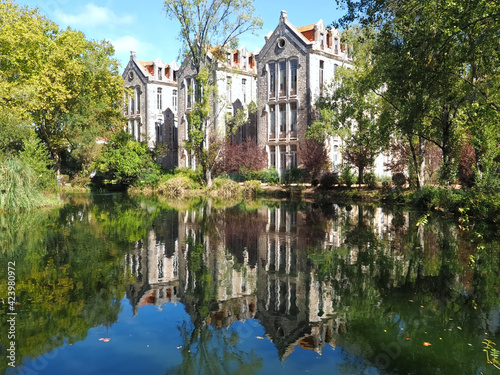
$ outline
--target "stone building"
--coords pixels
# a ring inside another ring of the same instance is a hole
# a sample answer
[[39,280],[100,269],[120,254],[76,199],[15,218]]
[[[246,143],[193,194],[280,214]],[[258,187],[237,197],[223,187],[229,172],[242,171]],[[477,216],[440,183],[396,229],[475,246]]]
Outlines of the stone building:
[[177,132],[178,94],[177,77],[179,68],[177,63],[165,64],[160,57],[153,61],[147,62],[137,60],[135,52],[131,52],[130,59],[122,75],[124,79],[125,88],[130,90],[126,95],[125,102],[124,114],[127,119],[127,130],[136,140],[146,142],[150,148],[160,144],[164,149],[162,153],[164,156],[161,161],[162,167],[172,167],[177,165],[177,148],[178,143]]
[[[244,47],[225,52],[216,69],[214,79],[216,83],[217,89],[213,96],[212,111],[207,130],[211,136],[224,136],[229,130],[230,123],[226,120],[235,114],[237,110],[246,109],[251,102],[256,102],[257,82],[255,56]],[[188,121],[188,116],[193,107],[199,93],[195,79],[197,74],[190,59],[186,59],[179,71],[179,101],[178,116],[179,120],[178,153],[178,167],[196,167],[196,161],[183,146],[184,142],[188,137],[189,126]],[[254,121],[238,129],[234,136],[234,140],[240,142],[248,137],[256,138],[256,122]],[[209,52],[209,58],[213,58],[213,54]],[[215,55],[216,49],[212,49]]]
[[[349,50],[344,48],[341,42],[340,33],[336,30],[327,28],[321,20],[314,24],[301,27],[296,27],[289,22],[286,12],[282,10],[279,23],[275,30],[265,37],[265,44],[257,56],[257,66],[258,76],[257,80],[258,96],[257,139],[259,144],[266,147],[269,157],[269,166],[273,166],[283,175],[285,170],[299,166],[298,153],[307,130],[316,117],[315,102],[323,94],[327,83],[333,79],[337,67],[350,66],[352,61]],[[333,137],[326,144],[333,165],[340,163],[340,139]]]

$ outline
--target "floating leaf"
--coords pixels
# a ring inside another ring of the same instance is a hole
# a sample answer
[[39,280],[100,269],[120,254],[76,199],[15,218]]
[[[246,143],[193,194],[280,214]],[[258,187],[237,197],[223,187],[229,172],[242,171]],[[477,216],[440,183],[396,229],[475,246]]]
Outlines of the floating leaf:
[[426,346],[431,346],[432,344],[428,342],[424,342],[423,345]]

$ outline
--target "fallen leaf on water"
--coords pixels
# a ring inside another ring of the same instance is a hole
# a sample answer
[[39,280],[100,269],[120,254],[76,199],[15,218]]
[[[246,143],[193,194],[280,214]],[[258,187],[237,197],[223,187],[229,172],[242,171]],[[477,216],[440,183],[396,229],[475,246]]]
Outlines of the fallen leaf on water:
[[263,337],[258,336],[255,338],[259,339],[263,339]]
[[419,306],[422,308],[424,308],[424,305]]
[[407,336],[406,341],[410,341],[412,339],[408,337]]
[[428,342],[424,342],[423,345],[426,346],[431,346],[432,344]]
[[415,301],[412,300],[408,300],[413,303]]
[[463,329],[459,326],[457,326],[457,329],[461,330]]
[[177,349],[181,349],[182,347],[183,346],[178,346]]
[[108,342],[110,341],[110,338],[100,338],[99,341]]

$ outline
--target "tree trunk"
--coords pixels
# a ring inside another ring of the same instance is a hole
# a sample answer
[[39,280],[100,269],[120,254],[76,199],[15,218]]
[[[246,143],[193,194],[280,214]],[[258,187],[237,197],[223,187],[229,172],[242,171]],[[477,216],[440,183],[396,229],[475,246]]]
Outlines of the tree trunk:
[[409,143],[412,156],[412,158],[415,170],[417,191],[418,189],[419,191],[421,187],[420,178],[420,170],[421,166],[418,161],[415,148],[412,141],[411,136],[409,136]]

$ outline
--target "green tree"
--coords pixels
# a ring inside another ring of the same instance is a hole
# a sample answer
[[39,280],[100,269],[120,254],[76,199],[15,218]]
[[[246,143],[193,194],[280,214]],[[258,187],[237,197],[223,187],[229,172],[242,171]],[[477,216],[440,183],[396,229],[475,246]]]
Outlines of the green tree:
[[153,160],[151,152],[145,143],[141,143],[134,140],[133,136],[123,131],[117,131],[112,137],[95,162],[94,165],[101,176],[112,180],[116,180],[119,184],[128,185],[132,184],[138,181],[147,174],[158,172],[159,167]]
[[168,17],[177,20],[180,26],[180,39],[184,42],[183,49],[185,57],[192,65],[197,75],[196,80],[196,102],[189,116],[189,130],[186,148],[194,153],[203,170],[204,178],[210,187],[212,169],[215,164],[214,159],[209,151],[210,141],[214,135],[209,131],[211,119],[213,100],[216,89],[216,78],[215,71],[221,58],[225,57],[226,49],[236,47],[238,37],[246,32],[255,30],[261,27],[262,23],[260,19],[253,16],[254,7],[253,0],[164,0],[164,8]]
[[472,135],[476,153],[475,167],[480,178],[486,172],[499,170],[492,161],[497,153],[498,126],[500,117],[498,91],[499,73],[497,67],[500,63],[498,29],[500,18],[500,4],[483,0],[471,2],[463,0],[452,2],[441,0],[435,0],[423,3],[415,0],[400,2],[389,0],[366,0],[358,1],[346,0],[337,2],[346,4],[348,12],[341,23],[357,19],[366,24],[376,24],[380,31],[373,52],[374,71],[378,79],[387,86],[383,97],[393,108],[396,118],[396,124],[412,146],[415,140],[421,145],[423,140],[435,144],[442,152],[441,178],[445,183],[454,182],[458,155],[465,135]]
[[[343,142],[343,156],[348,165],[354,165],[358,171],[358,184],[363,183],[364,170],[373,166],[377,156],[388,147],[388,143],[391,127],[390,121],[380,121],[384,104],[379,94],[381,88],[372,82],[370,73],[372,69],[370,55],[371,37],[368,30],[363,30],[359,28],[353,28],[347,32],[346,39],[355,45],[353,57],[353,68],[340,68],[336,73],[335,77],[326,94],[318,99],[317,106],[320,112],[320,119],[314,122],[312,126],[308,131],[308,137],[321,141],[327,136],[339,136]],[[358,40],[364,40],[364,43],[357,43]]]
[[[65,157],[83,144],[95,143],[95,136],[116,125],[121,118],[121,101],[123,90],[123,81],[118,72],[117,63],[112,57],[114,52],[112,46],[107,42],[99,43],[87,40],[84,34],[70,29],[62,30],[54,23],[40,14],[38,10],[21,7],[11,1],[0,3],[0,145],[18,149],[29,129],[34,127],[55,161],[58,172]],[[85,135],[92,132],[92,137]]]

